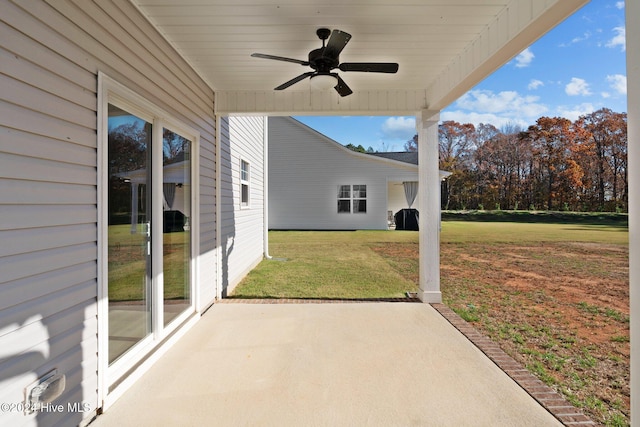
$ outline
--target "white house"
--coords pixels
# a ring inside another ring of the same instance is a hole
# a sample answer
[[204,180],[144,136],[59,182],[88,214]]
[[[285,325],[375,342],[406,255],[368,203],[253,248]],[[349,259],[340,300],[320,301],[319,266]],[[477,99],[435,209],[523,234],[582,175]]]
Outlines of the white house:
[[[269,117],[269,148],[268,152],[269,172],[269,229],[327,229],[338,230],[361,229],[388,229],[390,217],[401,209],[418,206],[418,153],[383,153],[369,154],[354,152],[291,117]],[[441,178],[448,176],[448,172],[440,171]]]
[[[362,10],[340,3],[311,4],[301,1],[256,0],[250,4],[205,0],[188,3],[169,0],[0,0],[0,396],[2,425],[41,426],[85,424],[108,407],[195,322],[208,307],[227,293],[264,256],[268,133],[266,116],[317,115],[416,115],[421,144],[418,174],[420,189],[420,298],[426,302],[441,302],[438,261],[439,182],[437,160],[437,127],[440,111],[586,2],[582,0],[518,0],[390,3],[377,2]],[[399,74],[343,73],[353,93],[346,97],[299,83],[285,90],[272,89],[300,72],[297,64],[250,58],[255,50],[302,59],[321,44],[314,31],[336,21],[355,38],[340,56],[348,61],[398,61]],[[633,185],[640,162],[636,149],[640,111],[638,24],[627,25],[629,69],[629,180]],[[386,195],[372,197],[367,187],[367,214],[376,206],[375,225],[386,221]],[[188,216],[188,226],[164,232],[165,210]],[[333,183],[331,209],[337,208],[336,185],[375,185],[353,177]],[[637,227],[638,191],[630,190],[630,229]],[[62,411],[29,411],[31,405],[50,402],[64,407]],[[625,2],[629,21],[640,15],[638,0]],[[399,162],[377,159],[382,168],[405,170]],[[632,290],[640,275],[635,263],[631,263]],[[407,176],[390,172],[385,183],[404,180]],[[640,298],[632,292],[632,313],[638,313]],[[632,241],[631,258],[640,250]],[[415,178],[415,165],[405,168]],[[135,181],[126,175],[139,171]],[[639,375],[633,372],[632,388]]]

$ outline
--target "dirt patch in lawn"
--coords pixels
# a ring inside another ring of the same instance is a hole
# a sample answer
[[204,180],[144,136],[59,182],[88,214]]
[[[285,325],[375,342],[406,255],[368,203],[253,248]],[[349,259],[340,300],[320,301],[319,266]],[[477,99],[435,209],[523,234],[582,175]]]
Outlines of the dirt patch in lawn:
[[[441,248],[441,281],[444,302],[462,317],[499,344],[508,353],[541,379],[564,395],[569,401],[601,424],[615,426],[629,424],[630,401],[629,372],[629,307],[628,250],[627,246],[591,243],[548,242],[532,245],[464,243],[442,243]],[[392,243],[376,245],[372,248],[408,279],[418,283],[418,245],[414,243]]]

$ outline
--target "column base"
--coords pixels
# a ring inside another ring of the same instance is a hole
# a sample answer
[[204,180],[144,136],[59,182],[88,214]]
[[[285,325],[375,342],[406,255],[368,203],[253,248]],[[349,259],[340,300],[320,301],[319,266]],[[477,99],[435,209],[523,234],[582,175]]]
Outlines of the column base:
[[427,303],[429,304],[434,303],[441,304],[442,302],[442,295],[440,291],[424,291],[420,290],[417,292],[417,296],[423,303]]

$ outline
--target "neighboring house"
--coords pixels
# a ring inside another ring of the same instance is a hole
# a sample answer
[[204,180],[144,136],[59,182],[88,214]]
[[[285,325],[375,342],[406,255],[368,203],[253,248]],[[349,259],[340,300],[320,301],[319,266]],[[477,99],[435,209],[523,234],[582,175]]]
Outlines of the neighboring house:
[[244,277],[251,270],[263,259],[265,240],[265,191],[264,184],[265,172],[263,163],[267,117],[232,117],[220,119],[221,139],[230,143],[222,143],[219,163],[222,171],[220,194],[220,228],[221,266],[219,274],[218,298],[227,296]]
[[[316,230],[387,229],[391,218],[401,209],[418,206],[418,153],[361,153],[350,150],[333,140],[290,117],[269,117],[269,186],[269,229],[312,229]],[[440,171],[441,180],[450,174]]]

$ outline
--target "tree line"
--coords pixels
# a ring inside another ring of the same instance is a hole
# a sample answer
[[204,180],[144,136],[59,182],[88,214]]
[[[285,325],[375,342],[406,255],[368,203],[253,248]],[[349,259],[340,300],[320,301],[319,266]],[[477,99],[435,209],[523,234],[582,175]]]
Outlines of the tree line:
[[[571,121],[560,117],[542,117],[525,130],[515,126],[507,126],[500,130],[489,124],[463,124],[453,121],[444,121],[439,126],[439,168],[453,173],[442,185],[442,208],[454,210],[463,209],[513,209],[628,212],[627,143],[627,113],[617,113],[604,108]],[[418,149],[417,135],[404,146],[410,152]]]

